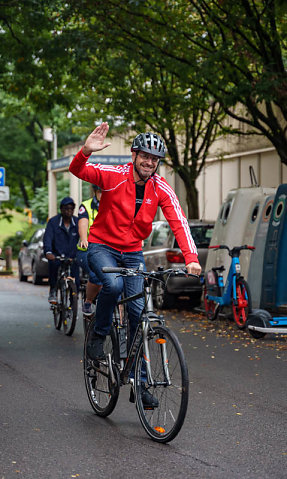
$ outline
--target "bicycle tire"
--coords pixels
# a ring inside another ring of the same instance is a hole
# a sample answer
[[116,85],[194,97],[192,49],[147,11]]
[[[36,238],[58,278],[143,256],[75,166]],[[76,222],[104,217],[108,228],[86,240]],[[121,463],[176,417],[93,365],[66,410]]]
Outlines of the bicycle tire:
[[205,285],[204,287],[203,296],[204,300],[204,304],[206,316],[208,320],[212,321],[216,320],[217,317],[219,312],[220,307],[218,303],[214,302],[214,301],[207,298],[207,289]]
[[74,282],[68,279],[67,285],[64,290],[63,298],[62,311],[62,319],[64,332],[67,336],[71,336],[73,333],[76,325],[78,309],[78,304],[77,291],[76,286]]
[[236,302],[232,301],[232,307],[233,317],[236,324],[239,329],[245,329],[248,316],[249,313],[252,309],[252,305],[250,289],[248,284],[244,278],[237,278],[236,281]]
[[[151,409],[145,409],[143,404],[141,395],[142,379],[142,369],[145,364],[143,342],[140,345],[136,357],[135,380],[135,391],[137,411],[142,425],[149,436],[156,442],[165,443],[174,439],[182,428],[186,414],[188,405],[189,387],[188,371],[183,351],[178,339],[172,331],[163,326],[154,326],[148,334],[148,341],[151,371],[153,379],[158,384],[147,386],[148,391],[158,400],[158,407]],[[168,368],[170,379],[170,385],[167,384],[166,375],[164,370],[163,351],[164,346],[166,349],[166,365]]]
[[108,366],[106,361],[98,361],[98,365],[95,365],[95,361],[90,360],[87,355],[87,344],[94,328],[95,320],[93,320],[90,325],[85,337],[83,363],[84,369],[85,385],[89,401],[96,414],[102,417],[106,417],[112,413],[117,403],[119,394],[120,384],[120,377],[118,367],[114,360],[114,356],[117,355],[118,346],[116,333],[112,325],[110,334],[106,338],[104,346],[104,353],[111,353],[113,371],[115,379],[115,384],[112,384],[109,374]]
[[56,289],[57,300],[57,304],[53,305],[53,310],[54,324],[56,329],[59,330],[61,329],[62,323],[62,294],[61,285],[59,284],[57,284]]

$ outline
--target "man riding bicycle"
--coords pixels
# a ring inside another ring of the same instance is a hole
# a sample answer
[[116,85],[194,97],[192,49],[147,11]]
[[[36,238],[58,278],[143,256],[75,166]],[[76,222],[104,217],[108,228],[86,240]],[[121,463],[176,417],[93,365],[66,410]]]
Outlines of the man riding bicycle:
[[[75,207],[74,200],[70,197],[64,197],[60,204],[60,214],[57,215],[50,218],[47,224],[43,240],[44,246],[44,253],[49,262],[49,275],[50,291],[48,301],[53,304],[57,304],[57,298],[56,287],[58,271],[60,266],[60,261],[55,257],[63,255],[71,258],[75,258],[77,250],[77,244],[79,239],[78,228],[78,218],[73,215]],[[75,278],[77,289],[79,289],[80,280],[79,279],[79,268],[75,261],[72,265],[72,274]]]
[[[123,288],[128,296],[142,291],[142,277],[119,277],[115,274],[103,274],[102,266],[137,268],[144,264],[142,249],[142,241],[148,237],[152,229],[152,223],[159,205],[160,206],[175,236],[184,256],[188,273],[200,274],[201,268],[198,261],[197,250],[191,235],[189,226],[175,193],[166,181],[156,173],[161,158],[165,158],[165,147],[163,141],[156,133],[140,133],[132,142],[132,163],[115,166],[89,163],[88,158],[94,152],[103,150],[111,144],[105,142],[109,127],[107,122],[103,122],[88,137],[83,147],[74,158],[69,169],[71,173],[85,181],[99,185],[102,190],[101,202],[98,214],[90,230],[89,236],[88,259],[91,268],[102,282],[103,286],[98,296],[94,334],[88,348],[88,353],[91,359],[98,360],[105,357],[103,347],[105,338],[110,330],[114,308]],[[144,306],[143,298],[128,303],[128,315],[130,323],[130,341],[134,334]],[[142,395],[144,404],[156,406],[155,399],[143,386]]]

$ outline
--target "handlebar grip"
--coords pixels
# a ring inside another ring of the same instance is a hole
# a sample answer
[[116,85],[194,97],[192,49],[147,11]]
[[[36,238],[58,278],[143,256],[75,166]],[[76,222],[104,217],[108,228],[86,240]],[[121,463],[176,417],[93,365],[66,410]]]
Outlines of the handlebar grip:
[[123,273],[121,272],[125,271],[125,269],[120,267],[102,267],[102,272],[105,273]]
[[208,249],[225,249],[229,250],[230,248],[226,245],[222,245],[218,244],[220,245],[210,245],[209,244]]

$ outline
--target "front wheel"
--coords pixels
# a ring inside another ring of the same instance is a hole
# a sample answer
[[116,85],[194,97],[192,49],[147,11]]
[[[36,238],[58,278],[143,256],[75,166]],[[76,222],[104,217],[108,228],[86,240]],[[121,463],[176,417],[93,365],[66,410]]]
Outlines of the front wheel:
[[[162,326],[157,326],[152,328],[148,334],[148,352],[146,352],[143,343],[139,347],[136,358],[135,381],[136,404],[139,417],[142,424],[148,435],[156,442],[165,443],[174,439],[179,432],[183,424],[187,410],[189,390],[188,370],[182,349],[176,336],[173,332]],[[153,397],[158,406],[149,409],[143,402],[142,395],[142,388],[145,388]],[[149,354],[151,373],[151,381],[147,378],[145,357],[147,353]]]
[[233,317],[236,324],[239,329],[245,329],[246,325],[247,318],[249,313],[252,309],[251,296],[250,290],[247,282],[242,278],[238,278],[236,281],[236,300],[232,299],[232,305]]
[[120,380],[118,365],[114,362],[117,355],[118,346],[115,329],[111,328],[111,332],[106,338],[104,346],[104,351],[106,355],[110,354],[112,366],[113,378],[111,376],[107,360],[92,361],[88,356],[87,351],[87,345],[92,339],[95,321],[92,321],[85,337],[83,362],[84,368],[85,385],[89,400],[92,407],[96,414],[102,417],[106,417],[111,414],[115,407],[119,396]]
[[76,325],[78,309],[78,301],[76,285],[73,281],[69,280],[67,285],[64,289],[63,295],[62,314],[62,318],[64,331],[67,336],[71,336],[73,333]]
[[54,324],[56,329],[59,330],[61,329],[62,323],[62,301],[63,299],[62,290],[59,284],[56,286],[56,290],[57,302],[51,306],[52,308],[54,320]]

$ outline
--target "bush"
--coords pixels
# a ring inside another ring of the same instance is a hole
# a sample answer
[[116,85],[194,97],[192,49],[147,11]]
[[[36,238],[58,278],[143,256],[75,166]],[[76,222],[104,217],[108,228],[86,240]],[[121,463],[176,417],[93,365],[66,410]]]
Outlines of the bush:
[[12,248],[12,255],[13,259],[17,259],[21,246],[22,248],[22,243],[24,239],[28,241],[29,241],[32,236],[37,229],[39,229],[40,225],[27,225],[27,226],[23,231],[19,231],[13,236],[7,237],[3,243],[2,250],[4,255],[6,246],[11,246]]

